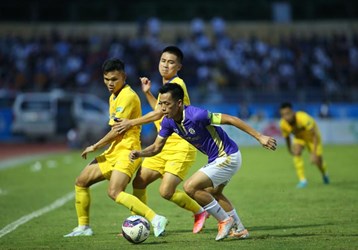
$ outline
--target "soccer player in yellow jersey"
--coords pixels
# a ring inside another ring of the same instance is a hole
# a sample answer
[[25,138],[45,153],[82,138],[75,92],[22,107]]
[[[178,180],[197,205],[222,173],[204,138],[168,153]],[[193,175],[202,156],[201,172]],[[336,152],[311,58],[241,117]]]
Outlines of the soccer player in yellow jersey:
[[[162,234],[168,221],[165,217],[158,215],[145,204],[136,197],[125,192],[127,186],[140,164],[141,160],[130,161],[128,156],[132,149],[141,149],[140,136],[140,126],[134,126],[123,134],[119,134],[112,128],[104,137],[94,144],[88,147],[82,152],[81,156],[86,159],[88,153],[96,151],[106,145],[111,144],[105,152],[98,156],[84,168],[76,180],[75,185],[75,204],[78,220],[78,226],[70,233],[64,237],[83,236],[92,236],[93,232],[89,224],[90,196],[89,188],[94,184],[105,180],[109,180],[108,194],[116,203],[121,204],[128,208],[129,210],[146,218],[151,222],[156,237]],[[117,59],[108,59],[103,65],[103,69],[104,82],[111,94],[109,101],[109,113],[110,111],[109,123],[110,127],[114,124],[116,119],[124,118],[129,119],[134,119],[141,116],[141,106],[139,97],[137,95],[125,81],[126,80],[125,67],[123,62]]]
[[[184,192],[176,188],[187,174],[189,169],[194,163],[196,155],[196,149],[191,145],[174,133],[168,140],[161,153],[152,158],[145,158],[133,181],[133,194],[145,203],[147,202],[147,198],[146,189],[149,184],[162,177],[162,181],[159,190],[162,197],[193,213],[194,215],[194,222],[193,233],[201,232],[208,214],[196,201],[191,198]],[[158,68],[161,75],[163,84],[174,82],[180,85],[184,91],[184,104],[189,105],[190,101],[186,86],[183,80],[177,74],[182,67],[183,53],[177,46],[168,46],[162,52]],[[151,83],[148,78],[141,78],[142,89],[153,111],[140,118],[129,120],[122,120],[116,127],[120,133],[131,127],[136,126],[155,121],[156,129],[159,130],[163,114],[158,103],[160,96],[156,99],[150,91]]]
[[[295,112],[292,107],[292,104],[288,103],[282,103],[280,109],[280,116],[281,114],[280,126],[282,134],[285,139],[289,151],[293,156],[293,161],[299,181],[297,188],[303,188],[307,186],[307,180],[304,173],[304,162],[302,156],[302,152],[305,146],[311,154],[311,162],[317,166],[322,175],[323,181],[325,184],[329,184],[329,178],[327,172],[327,168],[323,160],[323,150],[320,132],[314,119],[306,113],[302,111]],[[294,136],[292,143],[291,142],[290,133]]]

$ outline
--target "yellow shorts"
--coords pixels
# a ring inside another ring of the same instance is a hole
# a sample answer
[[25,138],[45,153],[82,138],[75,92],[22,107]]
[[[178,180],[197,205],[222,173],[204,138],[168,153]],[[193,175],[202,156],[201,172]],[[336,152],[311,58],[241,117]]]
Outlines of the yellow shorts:
[[142,159],[138,159],[132,162],[131,162],[129,158],[130,150],[122,150],[118,155],[117,159],[116,157],[116,162],[111,162],[107,159],[105,154],[96,157],[96,159],[99,165],[101,171],[104,177],[109,180],[111,176],[112,171],[115,170],[124,173],[129,176],[130,180],[139,167]]
[[[309,152],[311,152],[313,151],[314,145],[313,141],[310,141],[301,139],[293,138],[293,144],[298,144],[304,147],[306,146]],[[323,152],[323,147],[320,139],[319,138],[317,145],[317,150],[316,152],[318,156],[322,156]]]
[[159,172],[162,176],[166,172],[173,174],[177,176],[183,180],[187,174],[191,166],[194,164],[196,156],[196,150],[167,150],[163,149],[158,155],[151,157],[145,158],[142,164],[142,168],[147,168]]

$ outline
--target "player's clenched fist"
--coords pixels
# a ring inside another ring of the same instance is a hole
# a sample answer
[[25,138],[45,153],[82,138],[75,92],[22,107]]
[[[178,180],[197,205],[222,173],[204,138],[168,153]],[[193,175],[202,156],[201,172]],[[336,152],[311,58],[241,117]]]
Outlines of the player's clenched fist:
[[151,81],[146,77],[140,77],[140,78],[141,83],[142,91],[146,93],[147,92],[150,90],[151,86]]
[[140,151],[136,150],[135,150],[131,151],[131,152],[129,156],[130,160],[133,161],[139,158],[140,156]]

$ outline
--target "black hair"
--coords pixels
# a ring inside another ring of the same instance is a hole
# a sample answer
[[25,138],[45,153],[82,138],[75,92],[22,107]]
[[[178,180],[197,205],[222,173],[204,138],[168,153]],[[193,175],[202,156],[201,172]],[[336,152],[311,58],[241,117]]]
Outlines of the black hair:
[[166,83],[168,84],[164,84],[159,90],[159,93],[162,94],[167,93],[171,93],[172,98],[176,101],[181,100],[179,99],[183,100],[184,98],[184,92],[182,88],[179,84],[175,83]]
[[184,58],[183,52],[177,47],[175,46],[169,46],[165,48],[164,48],[162,52],[162,54],[166,52],[176,55],[180,63],[182,63],[182,62]]
[[292,104],[288,102],[283,102],[285,103],[281,103],[280,108],[281,109],[288,108],[292,109]]
[[114,58],[110,58],[112,59],[108,59],[103,63],[102,68],[103,73],[106,73],[111,71],[115,71],[124,72],[125,70],[125,65],[120,59]]

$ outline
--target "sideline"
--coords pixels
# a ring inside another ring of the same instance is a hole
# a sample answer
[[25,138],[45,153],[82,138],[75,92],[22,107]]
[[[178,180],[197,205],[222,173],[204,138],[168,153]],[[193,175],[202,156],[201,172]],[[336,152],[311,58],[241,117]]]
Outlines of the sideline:
[[0,238],[13,231],[18,227],[26,223],[31,220],[51,211],[60,207],[75,197],[75,192],[71,192],[58,199],[48,206],[42,208],[29,214],[24,216],[17,220],[7,225],[3,228],[0,231]]

